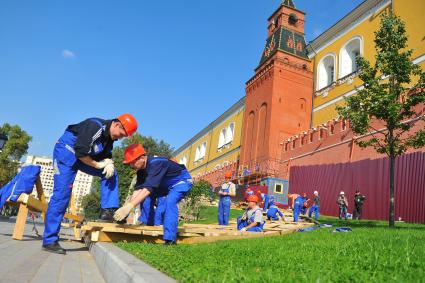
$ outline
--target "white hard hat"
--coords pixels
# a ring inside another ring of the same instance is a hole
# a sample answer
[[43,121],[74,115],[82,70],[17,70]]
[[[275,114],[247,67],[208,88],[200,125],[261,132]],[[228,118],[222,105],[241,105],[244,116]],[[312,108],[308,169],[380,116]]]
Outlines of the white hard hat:
[[314,191],[314,194],[318,194],[318,191]]
[[344,192],[342,191],[339,193],[342,195],[344,195]]

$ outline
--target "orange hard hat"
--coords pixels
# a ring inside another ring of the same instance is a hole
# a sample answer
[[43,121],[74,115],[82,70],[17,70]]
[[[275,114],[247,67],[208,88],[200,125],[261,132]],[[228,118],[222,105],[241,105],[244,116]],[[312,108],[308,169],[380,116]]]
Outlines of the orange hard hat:
[[124,159],[123,163],[126,164],[130,163],[135,160],[139,157],[145,154],[145,150],[142,145],[138,144],[132,144],[125,149],[124,155]]
[[226,171],[224,175],[225,175],[225,178],[231,178],[232,176],[232,172],[230,171]]
[[138,125],[137,121],[134,117],[133,115],[127,113],[119,116],[118,119],[124,128],[127,134],[127,136],[129,136],[133,135],[136,131],[138,127]]
[[247,201],[250,202],[254,202],[258,203],[259,201],[259,199],[257,195],[251,195],[247,197]]

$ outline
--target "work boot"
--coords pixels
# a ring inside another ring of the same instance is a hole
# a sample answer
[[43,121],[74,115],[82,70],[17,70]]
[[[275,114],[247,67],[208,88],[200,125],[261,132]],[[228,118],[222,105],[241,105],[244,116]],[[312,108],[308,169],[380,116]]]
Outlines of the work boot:
[[176,245],[176,242],[171,240],[165,240],[164,245],[168,246],[169,245]]
[[100,211],[100,215],[98,220],[96,221],[99,222],[108,222],[112,223],[114,221],[113,217],[116,209],[115,208],[111,208],[103,209],[101,207]]
[[51,244],[47,245],[46,245],[42,247],[42,250],[47,251],[52,253],[61,254],[66,254],[66,250],[61,247],[58,242],[58,241],[55,242]]

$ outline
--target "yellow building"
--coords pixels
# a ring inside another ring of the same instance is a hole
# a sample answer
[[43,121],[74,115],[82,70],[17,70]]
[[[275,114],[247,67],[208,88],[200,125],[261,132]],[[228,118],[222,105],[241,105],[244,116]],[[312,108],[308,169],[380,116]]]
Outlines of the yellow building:
[[215,171],[220,170],[224,167],[233,165],[236,166],[239,156],[241,142],[243,118],[245,107],[245,97],[243,97],[215,120],[175,151],[173,155],[176,160],[181,164],[185,164],[189,171],[193,177],[200,177]]
[[337,117],[336,106],[342,104],[344,98],[357,93],[356,89],[362,87],[362,83],[357,74],[357,70],[355,61],[357,56],[363,56],[373,64],[375,56],[374,32],[380,27],[380,15],[385,11],[391,10],[405,21],[409,38],[408,47],[414,50],[412,57],[414,63],[421,65],[424,70],[425,62],[425,34],[424,30],[425,20],[422,14],[425,10],[425,1],[421,0],[366,0],[347,15],[311,42],[308,47],[309,56],[314,62],[314,89],[313,104],[312,127],[316,126]]
[[[391,10],[405,22],[409,39],[408,47],[414,50],[412,57],[414,63],[425,69],[425,18],[422,14],[425,10],[425,0],[366,0],[307,45],[307,55],[313,61],[314,86],[311,92],[313,99],[310,127],[315,127],[338,116],[335,107],[344,102],[344,97],[354,95],[363,84],[358,76],[355,60],[357,56],[363,56],[373,64],[375,53],[374,33],[380,26],[380,15],[385,11]],[[210,180],[218,180],[217,172],[222,172],[222,168],[234,164],[234,177],[241,176],[238,162],[241,148],[242,126],[244,121],[245,97],[238,101],[213,122],[202,130],[174,152],[175,159],[181,163],[186,165],[193,177],[204,177]],[[285,1],[280,5],[295,8],[293,1]],[[211,176],[215,171],[215,177]]]

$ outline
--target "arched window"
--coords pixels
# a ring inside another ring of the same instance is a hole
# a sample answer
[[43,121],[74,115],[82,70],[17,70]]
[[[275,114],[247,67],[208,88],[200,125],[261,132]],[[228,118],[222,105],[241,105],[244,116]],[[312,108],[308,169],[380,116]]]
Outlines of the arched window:
[[233,122],[231,123],[230,123],[226,130],[225,143],[226,144],[227,144],[233,141],[234,135],[234,131],[235,123]]
[[335,69],[336,59],[334,54],[329,54],[327,55],[321,59],[318,65],[317,86],[317,90],[319,90],[326,87],[326,86],[330,85],[336,80]]
[[218,144],[218,148],[222,148],[220,147],[224,146],[226,139],[226,130],[224,127],[220,132]]
[[202,143],[200,150],[200,158],[204,158],[205,157],[206,149],[206,142]]
[[195,161],[196,161],[200,159],[200,155],[201,147],[199,144],[196,149],[195,156],[194,162]]
[[179,162],[181,164],[185,165],[186,167],[187,161],[187,157],[185,156],[181,158]]
[[358,70],[357,69],[356,58],[363,55],[363,41],[361,37],[354,37],[347,42],[341,49],[340,54],[340,78],[344,77]]

